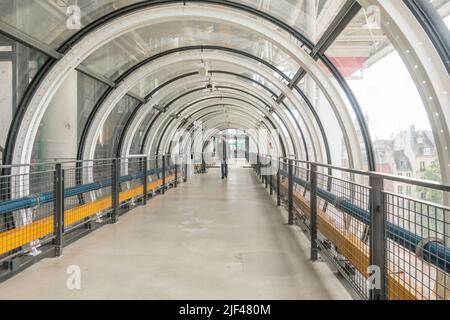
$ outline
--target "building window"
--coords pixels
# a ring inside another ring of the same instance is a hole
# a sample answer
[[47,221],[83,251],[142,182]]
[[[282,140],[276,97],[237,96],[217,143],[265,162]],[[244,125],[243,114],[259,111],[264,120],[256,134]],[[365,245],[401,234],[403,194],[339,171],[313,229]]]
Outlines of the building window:
[[432,149],[430,148],[424,148],[424,155],[427,156],[431,156],[432,154]]
[[409,195],[411,195],[412,191],[411,186],[407,186],[406,190],[406,194]]
[[403,186],[399,185],[398,188],[398,192],[399,194],[403,194]]
[[422,144],[423,142],[423,138],[419,137],[421,138],[417,138],[417,142],[418,144]]
[[406,177],[411,178],[412,174],[411,176],[411,173],[407,172],[409,173],[406,173]]
[[420,164],[420,171],[425,171],[426,167],[425,161],[421,161]]

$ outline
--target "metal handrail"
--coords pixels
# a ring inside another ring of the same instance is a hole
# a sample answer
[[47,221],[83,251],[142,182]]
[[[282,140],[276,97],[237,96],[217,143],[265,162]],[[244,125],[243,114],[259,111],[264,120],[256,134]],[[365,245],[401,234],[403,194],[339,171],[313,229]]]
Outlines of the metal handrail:
[[[0,165],[0,170],[3,169],[7,169],[20,167],[35,166],[49,165],[56,164],[80,163],[87,162],[94,162],[111,161],[115,159],[130,159],[145,158],[145,156],[128,156],[130,157],[112,158],[105,158],[91,159],[87,159],[79,160],[75,159],[60,161],[56,160],[52,161],[46,161],[33,163],[19,164],[4,165]],[[158,156],[148,157],[147,155],[147,160],[154,160],[158,159]]]
[[[336,210],[341,211],[360,222],[367,227],[367,239],[362,241],[367,244],[367,262],[372,266],[379,266],[382,279],[389,279],[388,283],[383,282],[381,288],[369,289],[371,299],[383,299],[387,297],[398,298],[419,298],[423,297],[424,290],[432,291],[440,297],[446,297],[447,293],[440,293],[429,287],[422,289],[409,288],[409,280],[401,280],[390,274],[388,268],[388,263],[398,266],[391,255],[389,262],[386,254],[393,251],[388,246],[388,240],[400,246],[408,254],[412,254],[422,261],[435,267],[447,277],[450,275],[450,248],[445,240],[448,236],[447,228],[443,231],[424,225],[411,229],[408,223],[415,222],[407,217],[398,216],[398,219],[407,219],[405,225],[389,219],[388,215],[395,215],[395,209],[390,209],[391,201],[388,196],[398,197],[414,202],[413,206],[405,204],[406,211],[422,215],[422,205],[427,205],[424,215],[431,214],[425,218],[434,219],[443,219],[450,210],[448,206],[404,196],[385,190],[383,181],[393,181],[445,192],[450,192],[450,186],[439,182],[403,177],[370,171],[365,171],[285,157],[279,157],[279,163],[288,162],[289,167],[282,169],[279,165],[277,175],[278,185],[277,204],[280,205],[280,186],[279,182],[281,175],[289,180],[286,187],[290,220],[292,215],[292,203],[294,202],[293,185],[298,185],[304,188],[305,192],[309,190],[309,199],[304,198],[306,213],[310,218],[309,227],[313,230],[318,230],[317,219],[319,198],[332,205]],[[332,179],[351,184],[350,194],[353,186],[366,188],[366,197],[363,206],[353,202],[351,195],[348,197],[330,189],[326,190],[317,184],[317,177],[320,173],[329,183]],[[360,184],[333,176],[332,170],[349,173],[353,176],[357,174],[371,179],[364,184]],[[306,164],[310,176],[305,179],[296,175],[293,170],[300,163]],[[352,254],[344,255],[365,277],[365,264],[360,264]],[[317,241],[311,232],[311,250]],[[421,281],[413,274],[408,274],[412,281]],[[328,168],[329,174],[322,173],[318,168]],[[402,202],[397,203],[393,202],[392,206],[403,206]],[[420,271],[420,266],[411,265],[410,267]],[[449,291],[449,286],[440,284],[445,290]],[[438,218],[437,214],[438,210],[444,217]],[[424,276],[432,276],[428,273],[422,270]],[[341,231],[337,229],[334,231],[341,235]],[[399,294],[398,289],[404,290]],[[445,224],[445,220],[438,220]],[[386,292],[388,286],[390,294]],[[420,208],[415,208],[418,203]],[[436,278],[432,281],[440,281]]]
[[402,177],[390,174],[376,172],[370,171],[366,171],[355,169],[330,165],[321,163],[307,161],[289,158],[284,157],[280,157],[280,159],[286,159],[291,160],[295,163],[303,163],[336,170],[365,176],[370,177],[374,177],[383,178],[392,181],[400,182],[402,183],[420,186],[426,188],[434,189],[446,192],[450,192],[450,185],[434,181],[427,180],[414,178]]

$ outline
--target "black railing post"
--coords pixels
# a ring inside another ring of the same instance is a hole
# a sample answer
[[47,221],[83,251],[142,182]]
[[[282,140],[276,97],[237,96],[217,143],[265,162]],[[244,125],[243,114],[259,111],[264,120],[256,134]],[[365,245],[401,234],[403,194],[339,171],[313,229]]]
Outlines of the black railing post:
[[260,157],[259,166],[259,174],[261,183],[264,184],[263,166],[263,164],[261,163],[263,163],[261,159],[264,159],[264,156],[262,156]]
[[270,182],[270,195],[273,195],[273,180],[272,163],[272,156],[270,156],[270,162],[269,164],[270,168],[269,166],[270,179],[269,184]]
[[63,252],[63,244],[64,222],[64,169],[63,171],[62,166],[59,162],[55,167],[54,182],[54,231],[55,237],[54,241],[55,249],[55,256],[61,256]]
[[281,189],[280,191],[281,181],[280,173],[281,167],[281,158],[279,158],[278,161],[277,179],[277,206],[281,206]]
[[265,187],[267,190],[268,186],[268,174],[267,174],[269,170],[268,169],[268,157],[266,156],[263,158],[265,159],[264,164],[264,177]]
[[260,157],[258,152],[257,157],[257,163],[256,168],[257,168],[256,172],[259,180],[260,176]]
[[288,181],[288,207],[289,225],[293,225],[294,223],[294,215],[293,196],[293,186],[294,188],[293,181],[293,160],[289,158]]
[[206,166],[207,168],[206,163],[204,156],[204,151],[202,154],[202,174],[206,174]]
[[371,276],[372,281],[369,281],[370,296],[371,300],[382,300],[386,299],[386,259],[385,220],[385,212],[383,195],[384,183],[383,178],[374,176],[370,176],[370,183],[371,188],[370,195],[370,266],[368,272]]
[[264,156],[262,155],[260,156],[259,167],[259,175],[261,183],[264,184],[264,176],[262,172],[263,170],[262,171],[263,165],[263,160]]
[[186,183],[188,179],[188,157],[189,156],[185,155],[185,160],[183,165],[184,167],[184,171],[183,182]]
[[310,164],[310,182],[311,186],[310,191],[310,211],[311,245],[311,261],[317,261],[318,257],[318,253],[317,230],[317,166],[314,164]]
[[178,157],[179,156],[175,155],[174,164],[175,168],[174,169],[175,178],[174,179],[174,188],[177,188],[178,180]]
[[113,159],[112,162],[111,174],[112,176],[112,190],[111,188],[112,196],[112,203],[111,222],[113,223],[117,223],[118,221],[120,205],[119,201],[120,187],[120,159]]
[[144,206],[147,205],[148,191],[148,157],[143,157],[145,158],[142,158],[143,163],[142,167],[143,175],[143,204]]
[[165,194],[166,182],[166,155],[163,155],[162,158],[162,194]]

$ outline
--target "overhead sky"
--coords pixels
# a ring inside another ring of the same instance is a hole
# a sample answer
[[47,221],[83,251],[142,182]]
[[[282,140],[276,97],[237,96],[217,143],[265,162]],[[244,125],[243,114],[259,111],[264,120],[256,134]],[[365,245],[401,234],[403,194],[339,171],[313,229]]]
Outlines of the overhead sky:
[[387,139],[403,130],[407,130],[413,125],[418,129],[423,129],[430,130],[430,125],[421,98],[413,81],[399,55],[395,51],[365,70],[361,80],[348,80],[366,115],[373,139]]
[[[365,70],[361,80],[348,80],[349,83],[360,102],[364,112],[368,117],[369,128],[373,139],[388,139],[403,130],[408,130],[413,125],[418,129],[431,130],[430,123],[418,91],[406,67],[397,52],[393,52]],[[449,28],[450,26],[450,15],[444,20]]]

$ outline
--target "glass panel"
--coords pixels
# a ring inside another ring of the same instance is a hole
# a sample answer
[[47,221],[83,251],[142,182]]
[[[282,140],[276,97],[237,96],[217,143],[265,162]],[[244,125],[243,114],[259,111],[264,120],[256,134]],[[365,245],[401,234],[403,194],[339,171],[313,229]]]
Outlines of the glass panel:
[[310,0],[306,1],[290,0],[264,1],[258,0],[242,0],[243,3],[250,6],[267,13],[282,21],[295,29],[304,35],[313,42],[317,42],[323,34],[344,4],[346,0]]
[[330,149],[332,164],[336,166],[342,166],[347,167],[349,166],[347,149],[343,137],[341,128],[333,110],[325,95],[313,79],[308,75],[306,75],[299,84],[299,88],[304,92],[314,107],[319,117],[326,132]]
[[[134,86],[131,92],[143,97],[162,84],[181,75],[192,73],[198,74],[203,67],[210,71],[224,71],[239,74],[259,82],[267,87],[271,90],[274,91],[277,96],[281,94],[280,90],[267,80],[252,70],[228,63],[220,61],[202,60],[199,59],[198,61],[177,63],[158,70],[139,82],[138,84]],[[281,80],[280,76],[272,70],[261,65],[257,66],[266,71],[274,74]],[[253,85],[256,85],[251,81],[247,80],[239,76],[240,81],[245,81]],[[228,74],[217,72],[217,76],[226,76]],[[228,76],[232,77],[232,75],[228,75]]]
[[0,70],[0,108],[1,112],[0,123],[0,150],[5,147],[7,137],[11,122],[17,110],[19,104],[30,83],[40,68],[46,61],[48,57],[5,36],[0,35]]
[[257,35],[253,32],[236,26],[203,21],[174,21],[142,28],[126,34],[108,43],[88,57],[83,63],[91,69],[108,77],[116,78],[126,70],[146,58],[167,50],[185,46],[200,45],[216,45],[231,48],[249,53],[267,61],[291,77],[298,71],[299,65],[289,55],[282,51],[266,39]]
[[96,104],[108,87],[104,84],[92,78],[81,73],[78,73],[78,140],[78,144],[80,141],[81,135],[86,124],[88,118],[93,109]]
[[185,62],[173,64],[162,69],[158,70],[142,80],[132,88],[131,92],[132,92],[142,97],[144,97],[155,89],[163,84],[167,81],[173,79],[178,76],[189,73],[198,72],[201,65],[200,60],[196,62]]
[[[251,79],[267,87],[274,93],[277,98],[281,93],[281,91],[265,78],[259,75],[253,71],[247,68],[243,68],[243,67],[231,64],[217,61],[208,61],[207,63],[210,71],[222,71],[234,73]],[[233,78],[237,78],[238,80],[243,81],[254,86],[258,89],[266,90],[263,87],[248,79],[241,77],[230,75],[229,76]],[[228,76],[224,73],[217,72],[219,73],[214,73],[218,76]]]
[[[301,154],[297,154],[297,158],[304,160],[308,159],[307,158],[307,154],[305,148],[305,146],[308,152],[308,157],[313,157],[312,148],[310,142],[310,138],[307,131],[306,131],[304,126],[300,128],[302,128],[302,132],[300,132],[299,126],[296,125],[294,115],[295,114],[293,108],[290,104],[290,102],[285,102],[281,109],[285,114],[292,127],[294,130],[294,135],[296,135],[298,140],[300,144],[297,148],[297,153],[303,152]],[[302,133],[306,143],[306,147],[303,142]],[[299,124],[300,126],[300,121]]]
[[435,7],[439,14],[443,17],[446,23],[448,27],[450,22],[449,18],[450,14],[450,0],[429,0],[434,7]]
[[[345,77],[358,100],[366,117],[376,153],[377,170],[386,173],[420,178],[424,177],[427,168],[438,163],[437,151],[425,107],[417,88],[426,85],[425,81],[419,84],[415,83],[403,60],[390,41],[383,30],[387,25],[367,22],[367,13],[362,9],[326,53]],[[387,189],[391,191],[398,190],[393,184]],[[403,54],[409,54],[407,49]],[[411,196],[417,196],[412,191]]]
[[[154,109],[153,110],[149,112],[144,120],[136,132],[135,136],[133,138],[132,144],[130,150],[130,154],[139,154],[141,153],[141,149],[143,142],[144,137],[148,127],[151,123],[153,119],[153,117],[159,112]],[[148,104],[146,107],[150,107]]]
[[287,129],[284,125],[279,116],[275,113],[274,112],[273,116],[275,120],[275,125],[280,131],[280,135],[283,142],[288,143],[285,146],[287,154],[287,156],[291,156],[295,157],[294,150],[293,151],[292,141],[288,133]]
[[[297,108],[303,108],[306,112],[304,113],[310,114],[306,106],[302,105],[295,107],[293,103],[289,99],[285,99],[284,103],[290,111],[285,110],[288,116],[292,123],[292,124],[296,131],[296,133],[300,138],[300,131],[298,127],[294,122],[297,121],[305,137],[306,142],[308,150],[308,156],[310,161],[318,161],[315,158],[314,151],[312,143],[312,140],[307,127],[301,115]],[[320,146],[313,146],[317,149],[324,148],[323,140],[321,138],[320,131],[316,130],[316,126],[308,129],[312,132],[316,131],[319,138]],[[324,155],[324,162],[326,162],[325,153],[323,150],[322,154]],[[302,154],[303,158],[302,159],[306,160],[306,154]],[[298,98],[302,101],[301,97]],[[314,123],[314,119],[312,122]]]
[[[323,163],[327,163],[326,149],[324,139],[320,130],[319,126],[312,113],[310,109],[302,97],[298,92],[296,87],[293,93],[301,103],[301,104],[295,107],[303,109],[306,114],[309,115],[313,126],[312,128],[309,128],[311,132],[316,132],[319,140],[320,146],[314,146],[316,149],[321,148],[323,157]],[[307,128],[305,123],[299,112],[293,107],[290,108],[293,110],[294,117],[299,121],[301,127],[306,129]],[[314,159],[314,155],[312,152],[312,146],[309,148],[310,152],[310,159]],[[286,102],[289,106],[291,103],[289,99],[285,99]],[[316,158],[315,161],[319,161]]]
[[[204,93],[218,92],[216,93],[230,92],[232,95],[248,92],[248,89],[236,83],[234,79],[230,77],[230,81],[225,82],[221,81],[214,80],[213,76],[211,81],[211,83],[209,79],[199,80],[176,86],[170,93],[163,97],[159,104],[161,106],[166,106],[174,100],[184,94],[194,90],[198,89],[198,91],[193,92],[186,96],[182,98],[177,100],[174,104],[170,106],[169,111],[175,107],[179,105],[179,101],[186,97],[199,97],[197,96],[203,92]],[[270,93],[266,91],[259,86],[254,87],[259,90],[264,90],[265,93],[261,92],[259,96],[264,95],[267,101],[271,99]],[[215,88],[206,88],[206,85],[211,86],[209,85],[213,84]],[[156,98],[159,93],[156,93],[154,97]],[[244,97],[248,97],[248,95],[244,94]]]
[[[95,1],[87,0],[1,0],[0,5],[0,19],[27,34],[51,46],[56,49],[81,28],[98,19],[116,10],[135,3],[141,2],[141,0],[99,0]],[[239,2],[267,13],[281,20],[303,34],[312,41],[316,42],[327,28],[346,0],[311,0],[307,1],[289,0],[281,0],[264,2],[259,0],[244,0]]]
[[[256,61],[251,60],[252,63],[256,63],[258,66],[258,68],[260,68],[265,71],[270,73],[279,80],[281,81],[287,85],[289,84],[289,81],[284,78],[277,72],[273,70],[267,66]],[[217,53],[218,52],[222,54],[223,55],[233,57],[243,58],[243,56],[239,54],[235,53],[210,49],[206,50],[203,51],[207,52],[213,52]],[[251,71],[249,72],[254,72],[254,70],[251,70],[247,68],[246,70]],[[224,62],[215,61],[218,63],[224,64]]]
[[0,3],[0,20],[5,22],[25,33],[47,44],[56,49],[62,45],[67,39],[78,31],[83,27],[103,16],[116,10],[134,3],[140,2],[142,0],[63,0],[2,0]]
[[36,162],[59,159],[72,159],[76,158],[81,136],[85,125],[91,112],[101,96],[106,91],[107,86],[94,79],[87,76],[79,72],[74,71],[72,75],[66,80],[53,99],[42,120],[34,144],[33,156],[32,159]]
[[[363,137],[361,127],[355,113],[354,108],[351,104],[349,99],[347,95],[339,83],[326,66],[319,60],[318,63],[322,69],[329,78],[334,85],[334,86],[340,94],[343,101],[348,114],[355,128],[358,137],[360,149],[360,153],[362,161],[362,169],[368,170],[368,162],[366,146]],[[340,61],[336,59],[330,58],[334,63],[340,63]],[[342,72],[341,70],[338,71]]]
[[137,106],[138,102],[134,99],[127,96],[124,96],[114,108],[114,109],[109,116],[102,129],[98,140],[96,149],[95,154],[96,159],[116,157],[115,152],[120,137],[126,121],[129,117],[132,111]]

